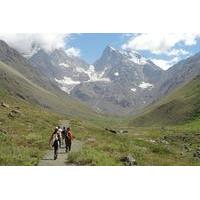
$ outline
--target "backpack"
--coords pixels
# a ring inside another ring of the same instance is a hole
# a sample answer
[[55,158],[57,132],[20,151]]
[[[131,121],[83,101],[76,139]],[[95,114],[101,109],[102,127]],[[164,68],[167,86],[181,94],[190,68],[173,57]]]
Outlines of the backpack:
[[58,147],[59,145],[59,140],[57,134],[54,134],[53,136],[52,143],[52,147]]
[[74,138],[71,132],[72,131],[68,131],[67,134],[68,139],[71,140]]
[[65,138],[67,137],[67,130],[65,128],[62,132],[62,137]]

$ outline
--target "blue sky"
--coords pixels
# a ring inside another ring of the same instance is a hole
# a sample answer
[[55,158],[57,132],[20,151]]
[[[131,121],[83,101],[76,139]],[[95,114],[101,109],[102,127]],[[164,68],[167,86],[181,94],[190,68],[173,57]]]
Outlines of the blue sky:
[[108,45],[112,46],[116,48],[121,48],[121,44],[122,46],[126,40],[127,42],[128,36],[127,38],[124,34],[116,33],[86,33],[84,34],[72,34],[69,39],[67,43],[67,47],[73,47],[79,49],[80,49],[80,53],[81,57],[87,61],[87,62],[92,63],[98,58],[101,56],[102,52],[105,48]]
[[90,64],[93,64],[101,55],[106,46],[109,45],[117,49],[132,50],[137,51],[146,58],[152,60],[156,64],[162,68],[166,70],[167,69],[179,61],[188,57],[200,51],[200,33],[92,33],[70,34],[61,34],[57,33],[53,34],[49,33],[49,34],[44,33],[24,34],[17,33],[15,34],[0,34],[0,39],[4,40],[12,47],[16,49],[25,56],[30,57],[40,49],[44,50],[48,53],[60,48],[64,49],[69,55],[78,56],[85,60]]
[[66,41],[66,48],[73,48],[79,51],[80,57],[87,61],[87,62],[91,64],[100,57],[105,47],[108,45],[118,49],[122,48],[135,50],[141,53],[145,57],[151,59],[158,65],[164,69],[167,69],[174,64],[180,60],[188,57],[194,54],[200,50],[200,34],[196,33],[192,34],[188,33],[166,33],[162,34],[146,33],[141,34],[121,33],[85,33],[81,34],[70,34]]

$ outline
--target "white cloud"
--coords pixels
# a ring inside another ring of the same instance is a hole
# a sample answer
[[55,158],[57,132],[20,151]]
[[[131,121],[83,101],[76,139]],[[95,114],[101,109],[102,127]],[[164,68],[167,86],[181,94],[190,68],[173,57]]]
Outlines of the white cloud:
[[197,41],[196,40],[200,35],[199,33],[173,33],[162,34],[160,33],[143,33],[132,37],[128,42],[123,45],[122,46],[123,49],[145,50],[148,50],[155,54],[159,54],[166,53],[174,47],[177,43],[182,42],[186,45],[192,45],[196,44]]
[[51,52],[56,49],[63,48],[65,47],[65,41],[69,34],[43,34],[39,33],[31,34],[23,34],[17,33],[19,34],[0,34],[0,39],[5,41],[9,45],[17,50],[26,56],[30,56],[34,54],[37,50],[42,49],[46,51],[47,52]]
[[166,53],[168,56],[176,56],[187,55],[191,54],[187,51],[182,49],[173,49],[169,51]]
[[80,49],[72,47],[64,51],[67,53],[67,55],[71,56],[80,57]]
[[153,62],[158,66],[163,69],[166,70],[168,69],[175,64],[180,60],[182,59],[179,57],[174,57],[174,58],[170,60],[158,59],[151,59],[152,61]]

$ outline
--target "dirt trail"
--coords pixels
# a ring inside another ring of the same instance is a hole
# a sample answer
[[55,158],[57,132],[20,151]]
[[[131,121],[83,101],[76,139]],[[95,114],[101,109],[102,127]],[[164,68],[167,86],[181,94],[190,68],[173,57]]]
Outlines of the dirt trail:
[[[62,166],[73,165],[67,163],[68,155],[70,153],[67,153],[66,154],[64,145],[62,145],[62,147],[58,152],[58,156],[57,160],[54,160],[53,157],[53,149],[47,151],[46,155],[40,161],[38,164],[38,166]],[[82,142],[77,140],[73,140],[72,145],[71,153],[72,152],[77,152],[81,150],[82,146]],[[59,121],[59,123],[61,126],[61,127],[65,126],[68,127],[69,125],[69,121],[65,120],[61,120],[63,121]]]

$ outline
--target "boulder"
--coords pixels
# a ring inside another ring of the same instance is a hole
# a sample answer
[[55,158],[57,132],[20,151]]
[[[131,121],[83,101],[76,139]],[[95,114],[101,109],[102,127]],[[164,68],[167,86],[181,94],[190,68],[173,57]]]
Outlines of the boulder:
[[128,133],[128,131],[126,130],[122,130],[118,131],[122,134],[124,133]]
[[169,142],[163,139],[162,140],[161,138],[160,143],[168,145],[169,143]]
[[3,129],[0,129],[0,133],[2,133],[6,135],[9,133],[5,130]]
[[11,111],[8,115],[9,118],[14,118],[15,116]]
[[17,109],[15,109],[11,111],[11,113],[18,114],[22,113]]
[[188,145],[184,144],[184,148],[186,152],[187,152],[191,151],[191,149]]
[[9,108],[9,105],[3,102],[1,104],[2,107]]
[[123,157],[119,160],[122,162],[127,166],[132,166],[137,165],[137,164],[136,160],[132,157],[133,156],[129,154],[129,155]]
[[194,153],[193,156],[199,158],[200,158],[200,147],[198,147]]
[[105,130],[115,134],[117,134],[117,131],[116,131],[112,129],[105,128]]

